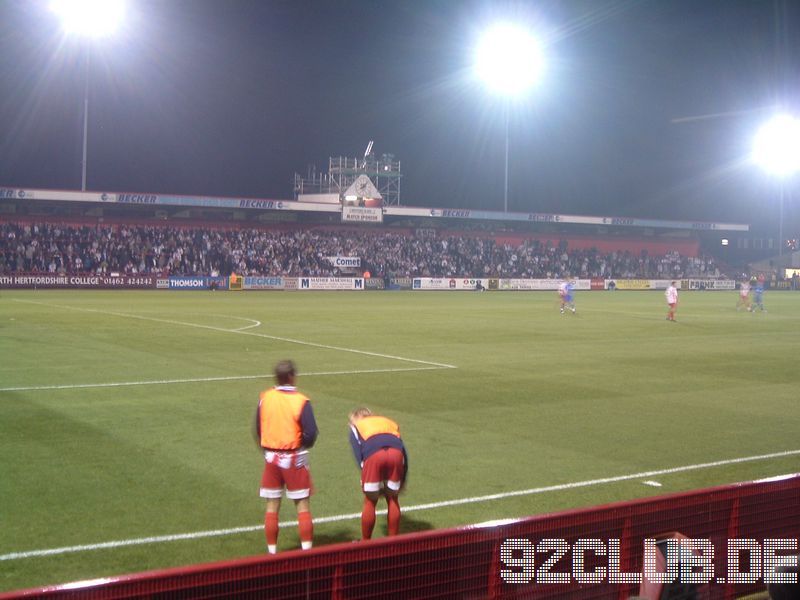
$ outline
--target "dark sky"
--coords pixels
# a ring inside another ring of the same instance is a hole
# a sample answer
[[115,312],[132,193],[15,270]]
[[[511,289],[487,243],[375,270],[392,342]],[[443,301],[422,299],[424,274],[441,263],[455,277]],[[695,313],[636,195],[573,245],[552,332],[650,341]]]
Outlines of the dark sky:
[[[405,205],[502,209],[504,142],[503,107],[473,79],[470,69],[474,44],[484,26],[503,17],[535,28],[546,44],[547,72],[525,102],[512,107],[509,210],[751,222],[777,215],[777,185],[747,161],[754,133],[776,105],[800,109],[800,3],[790,0],[546,0],[534,2],[399,0],[129,0],[127,25],[114,37],[91,46],[88,189],[275,198],[291,198],[293,172],[305,173],[309,163],[326,168],[328,156],[359,156],[372,138],[376,153],[393,152],[403,165],[402,200]],[[0,185],[68,189],[80,188],[83,81],[83,42],[65,38],[46,0],[0,0]],[[737,115],[674,123],[674,118],[736,111]],[[799,199],[800,176],[786,187],[788,197]],[[800,211],[787,201],[787,223],[791,228]]]

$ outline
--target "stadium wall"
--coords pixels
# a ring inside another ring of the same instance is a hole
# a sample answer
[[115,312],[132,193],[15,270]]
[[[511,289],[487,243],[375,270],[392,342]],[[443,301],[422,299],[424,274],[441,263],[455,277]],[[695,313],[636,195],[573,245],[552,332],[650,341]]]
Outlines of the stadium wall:
[[[761,481],[744,483],[501,522],[397,536],[356,544],[349,543],[227,562],[158,571],[80,583],[0,594],[0,600],[36,597],[94,599],[247,597],[335,599],[366,598],[520,598],[622,600],[638,593],[654,599],[661,593],[642,579],[646,539],[666,539],[686,536],[695,542],[705,540],[714,554],[705,553],[708,566],[700,569],[701,578],[710,580],[695,590],[702,598],[725,599],[765,590],[764,579],[754,565],[767,564],[768,549],[775,545],[771,540],[789,541],[771,560],[788,563],[796,552],[800,529],[800,473]],[[746,548],[759,548],[758,561],[748,561],[758,553],[727,552],[732,540],[746,540]],[[593,552],[577,552],[577,540],[592,540]],[[568,549],[560,558],[551,550],[559,541]],[[564,583],[543,583],[545,576],[563,579]],[[747,583],[733,583],[734,573],[740,573]],[[580,572],[599,581],[577,580]]]

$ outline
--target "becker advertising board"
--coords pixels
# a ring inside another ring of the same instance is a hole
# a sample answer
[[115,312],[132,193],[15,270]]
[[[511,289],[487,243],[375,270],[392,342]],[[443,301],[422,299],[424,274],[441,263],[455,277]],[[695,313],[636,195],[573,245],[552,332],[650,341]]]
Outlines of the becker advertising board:
[[279,276],[245,276],[243,279],[243,284],[242,289],[247,290],[284,290],[284,279]]

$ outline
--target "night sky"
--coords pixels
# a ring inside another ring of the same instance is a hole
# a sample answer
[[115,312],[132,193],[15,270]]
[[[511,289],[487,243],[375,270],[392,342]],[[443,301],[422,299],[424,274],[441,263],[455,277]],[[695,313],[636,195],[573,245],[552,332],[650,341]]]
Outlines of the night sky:
[[[91,45],[88,189],[291,199],[293,174],[315,164],[324,170],[329,156],[360,156],[371,139],[377,154],[392,153],[403,163],[402,200],[404,205],[503,209],[504,109],[471,75],[472,53],[481,30],[498,19],[529,25],[544,41],[547,64],[545,75],[524,102],[515,104],[510,115],[510,210],[747,222],[776,221],[778,185],[747,161],[755,131],[779,104],[798,114],[800,105],[800,3],[789,0],[544,0],[536,2],[496,2],[465,0],[293,0],[128,0],[127,20],[121,32]],[[85,42],[65,37],[46,0],[0,0],[0,186],[80,189]],[[800,225],[800,175],[785,186],[787,234]],[[733,115],[673,122],[684,117],[721,113]]]

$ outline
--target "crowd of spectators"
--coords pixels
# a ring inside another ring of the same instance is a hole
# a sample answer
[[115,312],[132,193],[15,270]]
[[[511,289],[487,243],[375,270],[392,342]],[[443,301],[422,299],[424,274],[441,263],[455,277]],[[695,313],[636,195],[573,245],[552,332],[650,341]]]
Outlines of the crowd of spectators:
[[527,240],[518,245],[499,243],[492,238],[448,236],[410,235],[389,232],[317,230],[278,231],[251,229],[178,228],[167,226],[128,225],[105,225],[79,226],[47,223],[35,224],[1,223],[0,228],[0,273],[100,273],[182,275],[226,275],[232,272],[243,275],[324,276],[340,274],[329,257],[361,257],[361,268],[379,276],[558,278],[562,277],[653,278],[718,277],[720,273],[712,257],[684,257],[674,252],[659,256],[627,252],[602,253],[596,249],[570,249],[565,241],[556,244]]

